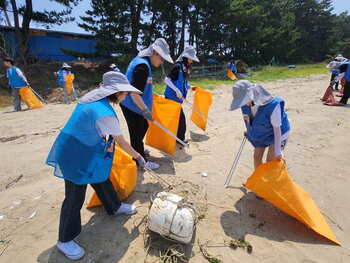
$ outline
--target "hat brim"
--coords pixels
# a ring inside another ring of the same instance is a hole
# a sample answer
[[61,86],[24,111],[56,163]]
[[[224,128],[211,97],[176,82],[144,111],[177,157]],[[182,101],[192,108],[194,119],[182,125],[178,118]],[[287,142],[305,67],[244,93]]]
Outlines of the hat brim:
[[249,91],[247,90],[245,91],[240,93],[236,96],[234,98],[231,104],[230,110],[232,111],[240,108],[245,105],[252,100],[250,98],[248,95]]
[[195,55],[196,56],[191,56],[186,55],[182,56],[185,57],[189,59],[191,59],[196,62],[198,62],[196,63],[200,62],[197,56]]
[[142,92],[131,85],[123,84],[119,84],[118,86],[117,84],[117,89],[114,89],[113,86],[106,86],[102,85],[102,86],[89,92],[82,97],[79,101],[79,103],[85,104],[97,101],[119,92],[133,92],[138,94],[142,94]]
[[174,64],[174,62],[170,55],[171,54],[166,53],[161,49],[156,46],[152,48],[163,58],[163,59],[172,64]]

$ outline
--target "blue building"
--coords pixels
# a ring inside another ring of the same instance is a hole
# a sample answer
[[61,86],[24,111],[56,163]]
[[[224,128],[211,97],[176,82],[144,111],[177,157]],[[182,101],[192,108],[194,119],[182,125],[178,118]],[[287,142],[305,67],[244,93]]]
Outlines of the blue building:
[[[31,29],[28,44],[30,56],[37,59],[41,59],[57,61],[63,61],[67,62],[76,60],[79,58],[65,54],[62,50],[63,49],[84,53],[94,53],[95,51],[96,42],[94,36],[87,34],[73,33],[39,29]],[[0,26],[0,35],[3,39],[6,49],[11,56],[15,58],[18,56],[18,41],[16,40],[15,29],[12,27],[4,26]],[[97,60],[95,58],[89,60]]]

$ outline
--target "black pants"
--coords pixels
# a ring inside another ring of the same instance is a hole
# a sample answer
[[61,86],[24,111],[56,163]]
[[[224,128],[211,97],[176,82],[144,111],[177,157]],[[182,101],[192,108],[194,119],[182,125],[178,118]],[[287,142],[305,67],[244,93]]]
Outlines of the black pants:
[[120,105],[127,123],[130,137],[130,143],[133,148],[147,161],[147,159],[144,152],[144,145],[143,140],[147,132],[148,128],[148,122],[143,116],[136,113],[121,105]]
[[350,96],[350,81],[346,81],[344,87],[344,92],[342,97],[340,101],[340,103],[347,104],[348,100]]
[[[330,82],[332,83],[334,79],[339,75],[335,74],[332,73]],[[335,89],[338,90],[339,82],[339,81],[335,83]]]
[[177,137],[183,141],[185,141],[186,127],[186,118],[183,110],[181,107],[181,111],[179,120],[179,124],[178,128]]
[[[87,185],[78,185],[71,182],[65,179],[65,199],[62,205],[60,217],[59,230],[59,241],[63,242],[67,242],[72,240],[78,236],[81,231],[81,218],[80,211],[84,203]],[[95,184],[91,184],[97,195],[102,202],[107,213],[113,215],[120,207],[121,203],[114,189],[112,184],[109,179],[107,181],[100,183]]]

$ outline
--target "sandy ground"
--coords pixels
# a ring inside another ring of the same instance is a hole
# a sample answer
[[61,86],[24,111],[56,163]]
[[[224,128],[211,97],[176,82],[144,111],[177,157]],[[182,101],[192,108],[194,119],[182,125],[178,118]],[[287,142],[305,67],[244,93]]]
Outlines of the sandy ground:
[[[350,183],[349,170],[350,142],[348,137],[350,126],[350,107],[328,107],[321,104],[319,99],[328,82],[329,76],[321,75],[303,79],[296,79],[273,82],[265,85],[271,92],[284,98],[292,126],[292,132],[286,152],[287,164],[291,175],[315,200],[342,245],[336,247],[301,224],[245,190],[242,185],[252,172],[252,147],[246,144],[236,173],[232,181],[232,187],[228,189],[222,188],[225,178],[240,144],[244,128],[240,113],[227,111],[231,98],[231,89],[227,85],[215,89],[214,104],[209,115],[213,122],[205,134],[188,121],[188,136],[193,139],[190,148],[185,151],[180,151],[172,158],[152,149],[151,153],[162,166],[157,172],[165,179],[175,182],[181,179],[189,181],[202,187],[207,193],[208,209],[204,219],[199,222],[190,262],[206,262],[199,251],[197,240],[201,242],[221,243],[230,237],[238,239],[243,237],[252,244],[254,252],[250,255],[242,249],[235,250],[225,247],[209,248],[209,253],[221,257],[224,262],[301,262],[305,263],[320,262],[350,262]],[[74,105],[47,105],[44,109],[9,114],[10,108],[0,112],[0,217],[0,250],[0,262],[69,262],[55,247],[57,236],[59,211],[64,195],[63,181],[54,177],[50,168],[43,164],[52,143],[72,111]],[[139,206],[139,213],[132,217],[108,217],[102,208],[90,210],[82,209],[83,232],[78,239],[88,254],[79,262],[144,262],[145,254],[143,247],[142,229],[135,227],[148,212],[149,193],[160,189],[160,184],[146,173],[139,178],[139,185],[128,201]],[[127,135],[124,118],[122,119],[123,129]],[[201,177],[202,172],[208,173],[208,177]],[[92,193],[90,188],[87,197]]]

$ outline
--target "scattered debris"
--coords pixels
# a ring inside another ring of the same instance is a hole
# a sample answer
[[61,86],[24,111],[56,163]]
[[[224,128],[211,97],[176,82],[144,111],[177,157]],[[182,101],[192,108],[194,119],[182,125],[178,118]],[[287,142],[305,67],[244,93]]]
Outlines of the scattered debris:
[[229,242],[229,247],[233,249],[242,248],[247,249],[247,251],[250,255],[252,253],[253,249],[253,248],[250,243],[244,240],[245,239],[241,239],[235,240],[236,239],[231,239]]
[[16,205],[20,205],[22,203],[21,199],[20,201],[13,201],[13,204]]
[[212,255],[208,253],[206,247],[207,249],[207,245],[208,241],[206,243],[202,244],[201,245],[198,239],[198,245],[200,249],[200,251],[205,259],[207,259],[208,262],[213,263],[222,263],[223,261],[217,257]]
[[37,200],[41,198],[41,195],[38,196],[33,198],[33,200]]
[[31,219],[36,215],[36,211],[34,211],[29,217],[29,219]]
[[18,182],[23,178],[23,174],[22,174],[16,178],[9,183],[5,186],[5,189],[7,189],[14,185],[14,184]]
[[4,219],[5,216],[4,215],[0,215],[0,221]]
[[0,137],[0,142],[6,142],[13,141],[26,136],[27,135],[21,135],[17,136],[5,137]]
[[205,172],[202,172],[201,175],[203,177],[207,177],[209,175]]

